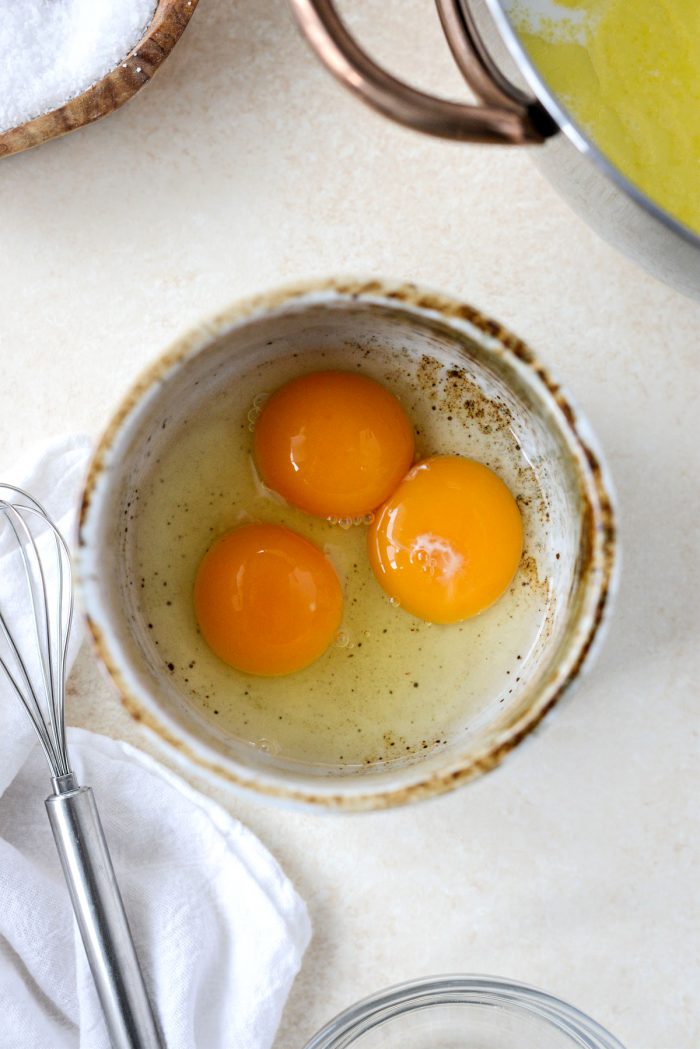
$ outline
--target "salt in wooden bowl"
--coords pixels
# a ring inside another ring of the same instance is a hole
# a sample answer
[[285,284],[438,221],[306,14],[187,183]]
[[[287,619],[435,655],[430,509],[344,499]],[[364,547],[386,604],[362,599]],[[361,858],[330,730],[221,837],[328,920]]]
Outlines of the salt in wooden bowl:
[[132,97],[149,81],[171,52],[187,25],[197,5],[198,0],[159,0],[151,21],[141,39],[120,61],[118,65],[86,90],[67,101],[59,107],[0,133],[0,157],[7,156],[39,145],[102,118],[120,107]]

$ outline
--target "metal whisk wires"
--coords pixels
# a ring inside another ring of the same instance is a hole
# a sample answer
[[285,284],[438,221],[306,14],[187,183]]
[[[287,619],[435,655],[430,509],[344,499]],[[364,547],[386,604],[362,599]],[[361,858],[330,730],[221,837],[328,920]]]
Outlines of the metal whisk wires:
[[147,993],[92,789],[79,784],[71,770],[66,745],[64,711],[66,662],[73,615],[73,597],[70,558],[67,544],[41,504],[22,489],[0,483],[0,549],[4,570],[0,578],[0,668],[25,708],[35,728],[53,774],[53,794],[44,802],[87,956],[114,1049],[164,1049]]
[[73,598],[70,556],[65,541],[43,507],[23,489],[0,483],[0,551],[12,562],[0,581],[0,666],[31,719],[55,779],[72,775],[66,745],[64,713],[66,660],[73,615]]

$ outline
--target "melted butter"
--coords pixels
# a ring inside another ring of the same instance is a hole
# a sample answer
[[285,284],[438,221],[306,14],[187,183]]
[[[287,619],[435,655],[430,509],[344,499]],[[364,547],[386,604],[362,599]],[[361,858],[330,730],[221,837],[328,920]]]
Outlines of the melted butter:
[[561,0],[546,16],[538,16],[518,2],[511,13],[525,47],[546,81],[606,156],[650,198],[696,232],[700,231],[700,4],[697,0]]

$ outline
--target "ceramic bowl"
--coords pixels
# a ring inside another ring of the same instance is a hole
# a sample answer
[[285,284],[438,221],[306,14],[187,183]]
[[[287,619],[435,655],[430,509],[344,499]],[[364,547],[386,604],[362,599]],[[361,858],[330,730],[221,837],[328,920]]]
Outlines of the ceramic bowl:
[[407,983],[385,990],[350,1007],[325,1026],[307,1045],[306,1049],[407,1049],[464,1049],[469,1046],[485,1049],[623,1049],[621,1043],[601,1026],[578,1010],[551,995],[525,985],[497,978],[477,976],[442,976]]
[[[83,495],[77,560],[88,623],[99,657],[118,687],[124,707],[192,771],[275,799],[343,811],[377,809],[441,794],[493,768],[533,730],[588,666],[600,639],[614,587],[616,537],[611,485],[600,449],[585,419],[532,351],[516,337],[468,305],[415,286],[349,279],[324,281],[271,293],[232,307],[178,340],[133,387],[109,424],[92,461]],[[224,736],[200,718],[154,651],[139,599],[129,522],[140,510],[133,496],[151,461],[177,437],[196,408],[265,357],[327,346],[372,348],[380,343],[403,354],[428,356],[459,368],[507,417],[521,449],[536,471],[546,497],[538,509],[541,540],[530,550],[533,574],[548,594],[547,616],[535,644],[513,673],[511,689],[498,696],[483,696],[483,714],[467,728],[454,731],[439,749],[351,768],[330,769],[309,763],[290,763],[243,740]]]

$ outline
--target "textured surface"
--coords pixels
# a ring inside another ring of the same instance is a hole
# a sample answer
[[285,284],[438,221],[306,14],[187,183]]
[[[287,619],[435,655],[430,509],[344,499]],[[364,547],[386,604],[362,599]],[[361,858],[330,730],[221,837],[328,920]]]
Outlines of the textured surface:
[[[79,427],[95,433],[138,370],[190,323],[241,295],[297,278],[353,270],[414,279],[450,290],[502,320],[532,344],[575,392],[607,450],[621,502],[625,567],[621,592],[608,643],[592,676],[500,771],[441,801],[385,815],[320,818],[221,796],[274,852],[308,900],[316,932],[280,1030],[277,1049],[296,1049],[332,1012],[386,983],[448,969],[489,972],[533,982],[569,999],[610,1027],[632,1049],[696,1049],[700,1035],[693,999],[697,983],[697,917],[693,852],[697,758],[697,595],[700,582],[696,557],[699,307],[653,281],[598,240],[560,203],[524,153],[446,145],[392,127],[343,94],[310,57],[279,0],[203,0],[185,36],[153,84],[110,120],[0,163],[0,431],[3,462],[37,439]],[[424,86],[459,89],[429,0],[344,2],[353,24],[380,57]],[[122,711],[86,652],[71,685],[71,720],[152,747]]]

